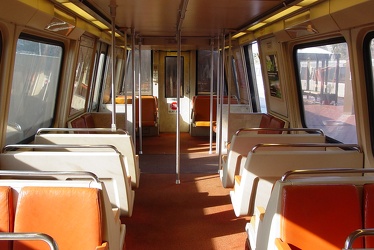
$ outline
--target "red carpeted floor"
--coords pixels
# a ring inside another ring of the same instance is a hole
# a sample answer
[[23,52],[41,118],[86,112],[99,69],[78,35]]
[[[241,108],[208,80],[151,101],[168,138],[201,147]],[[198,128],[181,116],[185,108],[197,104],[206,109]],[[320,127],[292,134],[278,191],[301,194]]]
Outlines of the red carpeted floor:
[[218,155],[209,154],[209,137],[190,137],[188,133],[181,133],[181,167],[180,184],[176,184],[175,163],[175,134],[162,134],[158,137],[143,137],[143,155],[140,155],[140,167],[142,171],[140,181],[140,187],[135,190],[135,202],[132,218],[121,218],[126,225],[126,250],[159,249],[167,250],[208,249],[244,249],[246,236],[245,231],[245,224],[249,221],[249,217],[237,218],[234,213],[230,200],[229,193],[230,189],[223,189],[218,174]]
[[182,175],[180,185],[175,184],[175,174],[142,174],[140,188],[136,190],[134,211],[132,218],[121,218],[126,225],[126,249],[160,249],[167,250],[176,249],[181,250],[186,249],[244,249],[246,236],[244,228],[249,219],[248,217],[240,218],[235,217],[230,201],[229,190],[222,188],[218,175],[190,174]]
[[[137,142],[137,147],[139,151],[140,144],[142,144],[142,150],[143,154],[176,154],[176,133],[160,133],[160,135],[156,137],[143,137],[141,142],[138,137]],[[192,137],[187,133],[180,133],[180,154],[201,153],[208,153],[210,148],[210,138],[200,136]],[[213,139],[212,144],[212,150],[215,154],[215,139]]]

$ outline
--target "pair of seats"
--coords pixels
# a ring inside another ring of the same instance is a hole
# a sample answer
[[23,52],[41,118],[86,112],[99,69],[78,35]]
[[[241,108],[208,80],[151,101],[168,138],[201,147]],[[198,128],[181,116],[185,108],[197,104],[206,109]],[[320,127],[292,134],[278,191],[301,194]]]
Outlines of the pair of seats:
[[[222,167],[220,171],[220,177],[223,187],[228,188],[234,187],[234,176],[239,174],[244,166],[248,154],[256,144],[267,143],[325,143],[325,137],[322,131],[318,130],[291,128],[283,128],[278,130],[280,132],[286,132],[287,134],[272,134],[263,133],[259,134],[256,129],[243,129],[239,130],[232,136],[229,151],[222,159]],[[305,148],[300,147],[299,149],[305,150]],[[309,134],[308,132],[314,132]]]
[[[248,153],[244,168],[235,179],[234,190],[230,191],[230,197],[236,216],[240,216],[253,215],[255,206],[261,206],[265,207],[270,197],[274,183],[281,177],[284,172],[291,170],[299,169],[301,165],[303,169],[336,168],[350,168],[363,169],[363,154],[356,144],[356,150],[350,150],[353,145],[341,144],[342,145],[330,144],[262,144]],[[273,147],[273,151],[262,151],[261,147]],[[298,150],[299,146],[302,150]]]
[[[210,132],[210,128],[211,124],[210,119],[211,114],[210,113],[211,107],[210,103],[211,101],[209,95],[200,95],[198,96],[194,96],[192,100],[191,125],[190,132],[192,136],[207,136]],[[217,105],[217,96],[213,96],[212,103],[213,104],[212,109],[212,128],[215,133],[216,131]],[[231,104],[238,104],[236,97],[230,97],[225,96],[223,99],[223,104],[228,104],[229,100]]]
[[[0,166],[2,170],[25,171],[32,171],[36,170],[43,171],[89,171],[95,173],[104,183],[108,193],[112,205],[120,209],[121,215],[127,216],[131,216],[133,209],[135,196],[135,192],[131,187],[131,179],[127,174],[123,156],[118,151],[115,147],[108,145],[102,145],[106,148],[87,148],[86,146],[74,145],[64,145],[19,144],[15,145],[8,145],[4,148],[4,152],[0,156]],[[73,147],[74,151],[69,151],[69,147]],[[22,150],[11,151],[15,148]]]
[[[246,228],[251,249],[342,249],[348,236],[357,229],[374,227],[374,179],[369,176],[362,176],[361,170],[347,169],[345,173],[353,173],[352,170],[359,175],[348,177],[335,177],[331,176],[333,168],[325,171],[330,177],[315,177],[291,179],[283,179],[276,182],[266,209],[258,207],[255,214]],[[373,238],[361,238],[354,241],[353,248],[374,248]],[[313,175],[319,171],[308,171]],[[341,168],[335,171],[345,172]],[[307,173],[307,169],[301,172]]]
[[[36,144],[43,144],[62,145],[66,144],[71,145],[77,144],[78,145],[111,145],[115,147],[121,154],[123,158],[126,168],[127,175],[131,177],[131,184],[134,189],[139,187],[140,178],[139,157],[135,152],[134,145],[132,141],[131,136],[126,133],[121,133],[118,131],[115,133],[111,133],[103,134],[105,133],[95,134],[74,134],[58,133],[67,131],[63,128],[54,129],[46,128],[42,128],[37,131],[34,142]],[[73,151],[78,149],[68,148],[65,150]],[[103,147],[99,150],[105,150]]]
[[[107,133],[111,131],[112,117],[112,113],[96,112],[86,113],[73,119],[68,122],[68,127],[74,129],[75,129],[74,133],[84,134],[89,133],[95,134],[100,133]],[[122,129],[126,128],[126,122],[124,114],[116,114],[116,118],[117,128]]]
[[[113,209],[109,202],[105,188],[95,176],[95,181],[87,181],[71,180],[67,181],[49,180],[2,179],[0,182],[0,231],[14,233],[31,233],[38,232],[48,235],[53,238],[59,249],[83,250],[88,249],[105,250],[109,249],[120,250],[124,249],[125,226],[120,223],[118,209]],[[38,249],[49,249],[47,244],[42,241],[29,239],[31,240],[15,240],[14,242],[6,240],[0,240],[0,249],[13,249],[17,250]],[[30,175],[29,171],[26,175]],[[36,175],[40,174],[35,172]]]

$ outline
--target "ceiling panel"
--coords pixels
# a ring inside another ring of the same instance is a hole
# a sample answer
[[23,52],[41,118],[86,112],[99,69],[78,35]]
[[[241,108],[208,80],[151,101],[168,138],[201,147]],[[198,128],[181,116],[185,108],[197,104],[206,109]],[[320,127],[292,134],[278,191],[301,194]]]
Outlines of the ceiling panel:
[[[184,36],[215,36],[219,34],[224,30],[239,30],[258,18],[263,13],[278,6],[282,6],[283,0],[189,0],[187,5],[185,17],[183,21],[181,31]],[[143,36],[172,36],[176,34],[177,25],[179,17],[179,11],[183,1],[173,0],[115,0],[117,7],[116,23],[118,27],[130,29],[132,28]],[[110,18],[109,0],[87,0],[93,5],[105,13]]]

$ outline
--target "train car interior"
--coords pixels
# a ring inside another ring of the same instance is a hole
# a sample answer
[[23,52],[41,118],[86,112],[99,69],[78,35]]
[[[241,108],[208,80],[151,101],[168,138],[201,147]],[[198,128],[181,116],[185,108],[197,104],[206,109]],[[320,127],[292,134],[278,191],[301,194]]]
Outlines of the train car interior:
[[60,0],[1,0],[0,8],[0,249],[53,249],[80,250],[205,249],[226,250],[307,249],[369,249],[374,247],[373,189],[374,185],[374,0]]

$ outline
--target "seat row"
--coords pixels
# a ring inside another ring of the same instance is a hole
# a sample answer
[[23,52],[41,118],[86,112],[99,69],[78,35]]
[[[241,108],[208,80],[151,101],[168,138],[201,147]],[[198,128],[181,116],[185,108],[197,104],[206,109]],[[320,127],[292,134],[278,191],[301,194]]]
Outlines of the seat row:
[[270,134],[242,133],[239,131],[233,136],[228,154],[227,161],[223,165],[220,171],[220,176],[222,184],[225,188],[234,188],[230,192],[231,201],[236,216],[240,216],[253,215],[255,206],[261,206],[266,207],[268,201],[275,181],[279,179],[284,172],[302,167],[306,169],[329,168],[352,168],[363,169],[364,156],[358,145],[352,144],[338,144],[324,143],[325,139],[323,133],[308,134],[300,129],[282,129],[288,132],[304,132],[300,134]]
[[[85,113],[67,122],[68,128],[81,129],[73,132],[75,133],[102,133],[101,128],[111,128],[112,117],[110,113],[96,112],[89,113]],[[116,114],[116,123],[118,128],[125,130],[126,126],[125,116],[121,114]],[[104,134],[108,132],[104,130]],[[98,128],[97,131],[93,129]]]
[[[209,135],[210,131],[211,122],[210,121],[210,114],[211,116],[210,109],[211,108],[210,101],[210,95],[201,95],[197,96],[194,96],[192,100],[191,107],[192,105],[191,114],[191,123],[190,132],[191,136],[205,136]],[[217,114],[217,97],[215,94],[212,99],[212,124],[213,130],[215,130],[215,126]],[[229,100],[231,104],[238,104],[236,97],[228,98],[226,95],[223,99],[223,104],[228,104]]]
[[[256,207],[255,213],[246,227],[247,237],[247,249],[343,249],[351,233],[357,230],[374,228],[374,180],[372,176],[361,174],[367,172],[373,173],[373,170],[361,169],[320,169],[314,170],[291,171],[276,182],[266,207]],[[374,248],[374,237],[363,237],[356,239],[348,245],[353,245],[353,248]],[[289,174],[299,174],[311,174],[307,177],[298,176],[294,178]],[[358,175],[346,177],[346,173]],[[336,176],[340,171],[344,174]],[[318,176],[320,174],[329,176]]]
[[[48,245],[44,241],[36,240],[33,236],[37,232],[43,233],[54,240],[52,246],[56,246],[60,249],[82,250],[86,249],[107,250],[122,250],[125,246],[125,239],[126,227],[120,220],[118,209],[111,206],[105,187],[94,174],[87,172],[23,172],[0,171],[0,231],[10,233],[5,240],[0,240],[0,249],[47,249]],[[19,240],[19,235],[27,234],[32,236]],[[15,241],[9,241],[14,234]],[[57,178],[52,180],[49,178]]]
[[[135,105],[136,113],[135,117],[136,125],[136,131],[139,127],[140,114],[141,112],[141,117],[142,135],[145,136],[157,136],[159,133],[159,119],[158,100],[156,96],[142,96],[140,100],[138,96],[135,99]],[[128,117],[132,116],[132,107],[127,105],[131,105],[134,103],[131,96],[118,95],[115,100],[118,112],[128,112]],[[140,108],[139,104],[141,99],[141,111],[139,113]],[[108,108],[111,109],[111,107]]]
[[[0,156],[0,168],[8,170],[27,171],[33,170],[46,171],[87,171],[94,172],[104,183],[108,192],[110,200],[113,206],[119,208],[122,216],[131,216],[133,210],[135,195],[135,190],[139,185],[140,169],[139,171],[138,159],[134,153],[131,138],[126,134],[82,134],[38,133],[35,138],[35,142],[42,144],[12,145],[7,145]],[[61,128],[56,130],[60,132]]]

